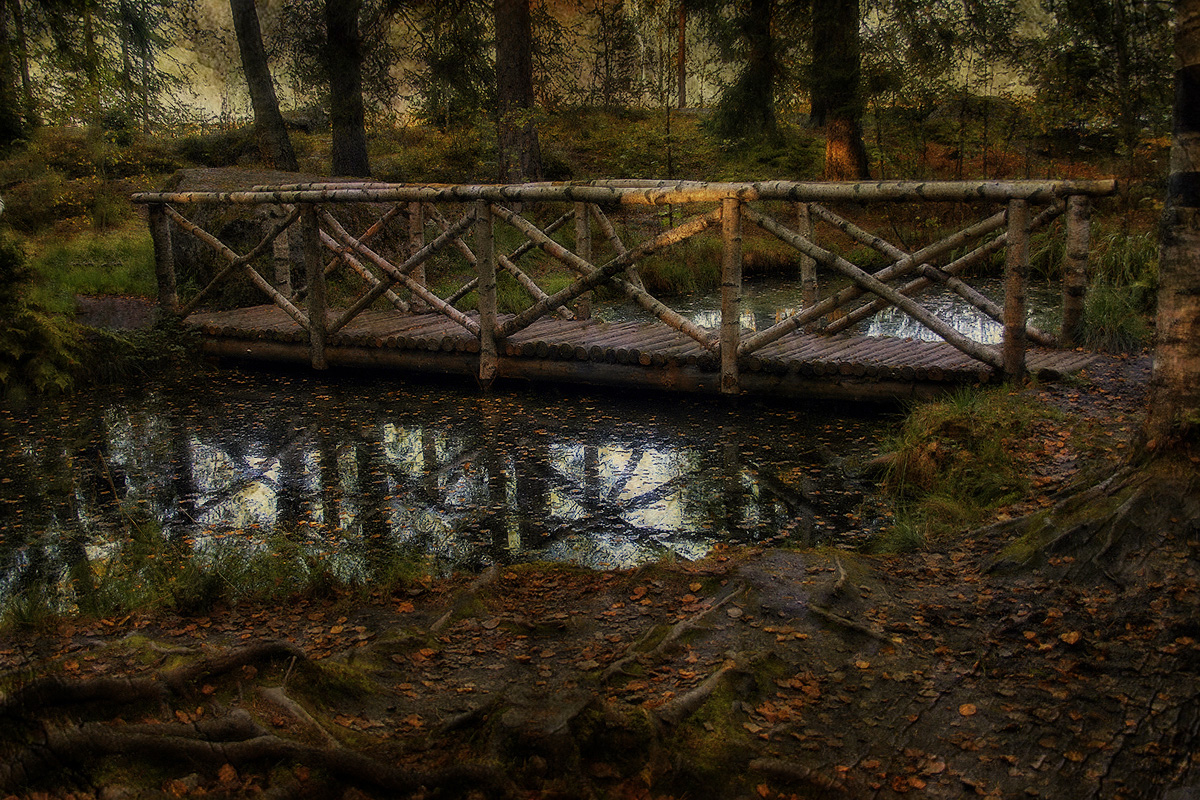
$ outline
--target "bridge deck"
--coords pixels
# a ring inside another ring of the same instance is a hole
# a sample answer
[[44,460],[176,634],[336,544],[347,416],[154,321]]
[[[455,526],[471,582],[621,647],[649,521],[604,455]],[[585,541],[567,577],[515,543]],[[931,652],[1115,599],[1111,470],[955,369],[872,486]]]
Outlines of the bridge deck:
[[[956,385],[998,380],[991,369],[945,343],[838,334],[833,336],[795,332],[739,360],[740,381],[743,392],[850,399],[929,396]],[[684,391],[719,392],[719,358],[689,336],[654,322],[567,321],[545,318],[498,343],[498,376],[607,385],[639,386]],[[388,367],[441,374],[477,375],[478,341],[469,332],[440,314],[369,310],[328,338],[326,356],[330,364]],[[272,305],[217,312],[196,312],[185,323],[201,332],[206,350],[215,354],[278,361],[308,362],[307,333],[280,308]],[[1049,381],[1083,368],[1093,359],[1085,352],[1031,349],[1026,356],[1029,372]],[[340,312],[330,311],[331,323]]]

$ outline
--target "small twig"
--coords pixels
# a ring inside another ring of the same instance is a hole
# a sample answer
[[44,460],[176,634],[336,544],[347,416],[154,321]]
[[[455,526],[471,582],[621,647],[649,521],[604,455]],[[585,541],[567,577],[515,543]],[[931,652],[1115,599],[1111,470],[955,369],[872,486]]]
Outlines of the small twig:
[[841,560],[836,551],[833,556],[838,576],[829,594],[830,597],[836,597],[843,589],[847,579],[847,573]]
[[287,690],[286,689],[289,679],[297,660],[297,656],[293,655],[281,683],[281,689]]

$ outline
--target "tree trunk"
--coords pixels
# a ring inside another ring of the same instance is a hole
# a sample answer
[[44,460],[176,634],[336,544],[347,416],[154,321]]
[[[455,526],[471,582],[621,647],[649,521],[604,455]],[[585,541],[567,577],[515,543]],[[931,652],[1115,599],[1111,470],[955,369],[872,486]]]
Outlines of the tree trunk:
[[532,25],[529,0],[494,0],[496,42],[496,66],[500,176],[501,182],[514,183],[542,180],[542,165],[537,129],[532,118],[534,99],[532,72]]
[[860,12],[858,0],[813,0],[811,34],[812,63],[811,86],[813,124],[826,128],[827,145],[824,177],[828,180],[860,180],[869,177],[868,162],[862,135],[863,106],[860,89]]
[[25,25],[25,15],[20,0],[8,0],[13,20],[16,52],[21,80],[22,106],[22,117],[26,129],[37,127],[40,122],[37,110],[37,104],[33,94],[29,66],[28,43]]
[[687,97],[686,86],[687,74],[686,65],[687,43],[687,8],[684,0],[679,0],[678,4],[677,59],[677,92],[678,108],[682,110],[687,107]]
[[88,89],[88,95],[86,99],[89,124],[96,125],[99,121],[101,104],[100,99],[101,84],[100,75],[100,61],[97,48],[94,19],[93,0],[83,0],[82,7],[82,17],[84,44],[85,67]]
[[1150,405],[1146,426],[1149,449],[1177,446],[1189,441],[1195,442],[1200,431],[1200,168],[1200,0],[1176,0],[1176,88],[1170,174],[1161,232],[1156,346],[1150,392]]
[[256,130],[260,145],[270,162],[277,170],[298,171],[299,167],[280,111],[262,40],[258,17],[253,0],[229,0],[243,66],[254,110]]
[[755,101],[749,110],[758,116],[757,127],[768,136],[774,136],[777,130],[774,96],[774,87],[776,68],[772,27],[774,7],[774,0],[751,0],[746,26],[749,49],[749,61],[747,68],[748,86],[753,87],[752,92]]
[[330,112],[332,127],[332,174],[336,176],[370,176],[370,169],[366,143],[362,78],[363,43],[359,28],[359,14],[362,4],[361,0],[325,0],[325,14],[327,38],[326,63],[330,87]]
[[8,28],[8,16],[6,10],[0,9],[0,148],[4,148],[20,138],[23,126],[17,103],[16,74]]

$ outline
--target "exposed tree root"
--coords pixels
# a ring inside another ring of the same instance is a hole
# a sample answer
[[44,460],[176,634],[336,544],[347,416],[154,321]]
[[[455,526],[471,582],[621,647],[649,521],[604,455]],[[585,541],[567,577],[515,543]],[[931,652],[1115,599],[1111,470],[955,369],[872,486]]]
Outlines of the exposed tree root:
[[286,642],[270,641],[222,652],[159,674],[163,681],[176,693],[182,693],[201,680],[214,678],[241,667],[274,660],[289,658],[306,661],[307,657],[301,648]]
[[817,797],[829,798],[854,797],[855,793],[851,791],[841,782],[820,773],[798,762],[769,758],[762,758],[751,761],[749,765],[750,770],[781,782],[800,787],[808,792],[814,792]]
[[6,791],[24,785],[60,763],[78,763],[100,756],[135,756],[144,759],[172,762],[183,761],[196,766],[219,767],[225,764],[239,766],[267,761],[290,761],[326,771],[336,778],[340,785],[370,787],[408,795],[421,787],[444,789],[469,786],[497,797],[510,794],[510,782],[499,769],[486,765],[460,764],[440,770],[415,771],[399,768],[349,750],[309,746],[270,735],[261,735],[239,741],[213,741],[189,736],[161,735],[143,732],[146,726],[139,726],[139,732],[130,732],[123,726],[93,723],[74,728],[49,731],[43,741],[18,753],[0,768],[0,790]]
[[1144,580],[1145,563],[1129,564],[1130,555],[1139,551],[1152,553],[1165,531],[1182,524],[1194,529],[1200,526],[1200,476],[1191,465],[1177,466],[1163,460],[1137,469],[1130,467],[1118,472],[1103,482],[1068,495],[1047,511],[1033,514],[993,526],[985,532],[1003,532],[1021,537],[1016,546],[1009,548],[988,565],[989,572],[1046,566],[1048,557],[1058,554],[1071,555],[1062,571],[1079,579],[1101,575],[1121,588],[1134,579]]
[[285,711],[301,724],[312,730],[321,741],[328,747],[339,748],[343,745],[302,706],[290,697],[282,687],[260,687],[257,693],[269,702]]
[[0,698],[0,718],[21,713],[31,713],[47,707],[93,702],[120,704],[163,700],[170,694],[184,694],[196,683],[228,672],[239,667],[283,657],[306,659],[304,652],[292,644],[281,642],[267,642],[232,650],[145,678],[105,677],[74,679],[53,676],[36,680]]
[[736,660],[729,660],[699,685],[690,691],[673,699],[655,711],[655,717],[662,722],[671,725],[677,725],[699,710],[725,679],[727,674],[739,668]]
[[116,678],[102,677],[86,679],[71,679],[53,676],[36,680],[19,688],[0,699],[0,718],[36,712],[49,707],[92,702],[103,702],[121,704],[165,699],[168,693],[166,686],[156,678]]
[[871,627],[839,615],[824,607],[810,602],[806,607],[809,611],[827,622],[859,633],[888,644],[895,644],[900,643],[881,632]]
[[632,645],[626,655],[610,664],[599,679],[602,684],[624,671],[625,666],[634,661],[652,663],[667,654],[679,641],[682,637],[699,626],[709,615],[723,607],[744,592],[745,588],[744,584],[738,584],[730,589],[710,606],[694,615],[677,622],[654,648],[643,652],[639,648],[654,632],[650,631],[637,642]]

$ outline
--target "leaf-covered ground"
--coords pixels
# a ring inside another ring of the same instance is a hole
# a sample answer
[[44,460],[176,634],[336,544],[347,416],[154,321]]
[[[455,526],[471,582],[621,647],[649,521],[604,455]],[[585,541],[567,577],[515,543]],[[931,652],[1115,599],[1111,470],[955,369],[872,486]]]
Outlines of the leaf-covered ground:
[[[1049,495],[1023,507],[1006,509],[997,524],[925,553],[877,558],[830,550],[717,551],[704,561],[605,573],[534,564],[411,586],[397,594],[300,599],[287,607],[231,607],[187,619],[164,614],[72,623],[0,642],[0,797],[148,798],[153,797],[895,797],[1155,798],[1200,786],[1200,600],[1200,497],[1195,466],[1185,460],[1154,473],[1119,469],[1137,425],[1146,360],[1115,359],[1098,364],[1087,381],[1038,391],[1092,418],[1102,443],[1080,454],[1069,441],[1049,435],[1035,468]],[[1065,488],[1083,467],[1112,479],[1087,494]]]

